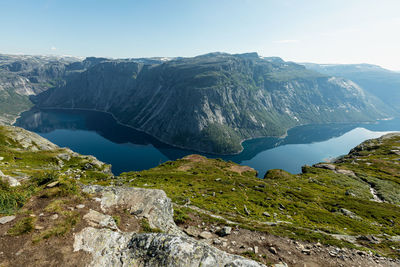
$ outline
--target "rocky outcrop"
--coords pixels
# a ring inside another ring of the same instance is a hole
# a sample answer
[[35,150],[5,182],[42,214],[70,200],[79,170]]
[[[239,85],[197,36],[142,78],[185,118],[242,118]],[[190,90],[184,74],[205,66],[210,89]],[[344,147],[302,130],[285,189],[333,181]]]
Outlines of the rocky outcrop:
[[147,219],[151,227],[160,229],[165,233],[136,233],[122,232],[118,229],[110,216],[91,210],[83,218],[88,221],[91,227],[87,227],[75,235],[74,251],[82,250],[91,253],[94,258],[89,266],[263,266],[262,264],[234,255],[221,251],[205,243],[187,236],[176,226],[173,220],[173,210],[171,201],[162,190],[122,187],[84,186],[83,190],[87,193],[101,195],[97,199],[100,203],[102,211],[106,212],[116,208],[128,209],[132,216],[142,217]]
[[22,149],[27,150],[33,151],[46,150],[53,150],[59,148],[59,147],[46,139],[34,133],[30,132],[18,127],[11,126],[7,127],[7,128],[3,127],[4,131],[6,131],[6,136],[13,142],[17,143]]
[[20,184],[20,182],[16,179],[13,177],[6,175],[0,170],[0,180],[1,180],[6,183],[10,185],[9,186],[13,187],[21,185]]
[[173,209],[171,201],[162,190],[149,189],[126,187],[105,187],[94,185],[96,186],[84,186],[83,191],[87,193],[94,193],[102,195],[99,200],[103,211],[107,211],[114,207],[125,207],[133,215],[147,219],[151,227],[160,229],[165,232],[175,234],[181,234],[181,232],[175,224],[173,220]]
[[162,267],[171,266],[228,266],[234,267],[245,266],[249,266],[260,267],[265,265],[247,259],[221,251],[207,244],[188,237],[161,233],[147,233],[141,234],[116,232],[105,228],[99,229],[88,227],[75,235],[74,247],[74,251],[82,250],[92,254],[93,260],[89,266],[158,266]]
[[251,260],[235,255],[228,254],[206,244],[184,236],[174,236],[162,234],[141,234],[133,236],[130,241],[128,247],[132,257],[142,266],[226,266],[236,267],[243,266],[258,266],[260,267],[265,265],[263,265]]
[[[15,126],[8,126],[0,125],[0,131],[2,135],[5,139],[4,142],[15,147],[16,150],[33,152],[46,151],[56,151],[60,153],[57,156],[59,166],[63,166],[64,161],[68,161],[72,158],[79,158],[85,161],[86,163],[84,167],[85,170],[94,170],[94,169],[102,171],[104,173],[111,174],[111,166],[100,161],[96,157],[89,155],[81,155],[67,148],[61,148],[44,138],[34,133]],[[13,177],[1,175],[0,176],[7,178],[10,184],[14,184],[15,182]],[[16,161],[21,159],[15,158]]]

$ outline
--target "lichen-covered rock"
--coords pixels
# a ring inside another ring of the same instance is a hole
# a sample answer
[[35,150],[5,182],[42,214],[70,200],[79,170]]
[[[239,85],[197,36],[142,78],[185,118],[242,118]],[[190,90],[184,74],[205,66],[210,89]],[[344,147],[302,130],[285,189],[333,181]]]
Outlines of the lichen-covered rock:
[[248,266],[260,267],[264,265],[248,259],[221,251],[203,242],[201,242],[189,237],[157,233],[138,234],[115,232],[108,229],[97,229],[89,227],[84,229],[79,233],[75,235],[74,251],[82,250],[92,254],[93,259],[89,266],[158,266],[162,267],[173,266],[222,266],[231,267]]
[[30,132],[18,127],[10,126],[6,128],[4,128],[6,131],[6,136],[23,148],[25,150],[35,151],[46,150],[53,150],[58,148],[58,146],[52,143],[46,139],[34,133]]
[[335,170],[336,166],[335,168],[335,165],[326,163],[321,163],[317,164],[314,164],[313,167],[326,169],[331,170]]
[[162,234],[152,234],[142,234],[134,235],[128,244],[130,256],[139,266],[224,266],[264,266],[264,265],[248,259],[221,251],[207,244],[188,237]]
[[13,177],[7,175],[3,175],[5,174],[0,170],[0,180],[9,184],[9,186],[13,187],[21,185],[19,181]]
[[173,209],[171,201],[162,190],[125,187],[105,187],[94,185],[92,186],[87,186],[83,187],[84,192],[91,193],[97,193],[101,194],[100,202],[102,211],[106,211],[115,206],[120,206],[128,208],[131,213],[137,216],[147,218],[151,227],[158,228],[167,233],[174,234],[182,234],[182,232],[175,224],[173,220]]
[[116,230],[118,229],[114,220],[111,216],[100,213],[94,210],[90,210],[83,218],[92,226],[96,226],[100,227],[113,229]]
[[127,245],[133,233],[123,233],[104,228],[102,229],[98,229],[90,227],[86,227],[80,233],[75,234],[75,238],[73,246],[74,252],[82,250],[88,252],[92,255],[92,262],[87,266],[130,266],[122,263],[122,259],[128,250]]

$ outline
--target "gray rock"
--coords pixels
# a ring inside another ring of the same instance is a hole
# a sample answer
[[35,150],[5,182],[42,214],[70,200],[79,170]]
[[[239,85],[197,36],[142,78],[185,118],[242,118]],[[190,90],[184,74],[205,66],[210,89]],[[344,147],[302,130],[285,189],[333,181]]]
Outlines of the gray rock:
[[54,220],[58,219],[59,215],[58,214],[54,214],[50,216],[50,219]]
[[255,254],[258,254],[259,250],[258,246],[254,246],[254,248],[253,249]]
[[52,143],[46,139],[34,133],[30,132],[18,127],[12,126],[8,126],[7,129],[8,133],[6,133],[7,136],[19,145],[25,150],[33,151],[46,150],[53,150],[58,149],[58,146]]
[[5,217],[0,217],[0,224],[5,224],[12,221],[17,217],[15,216],[3,216]]
[[213,240],[213,244],[216,245],[222,245],[222,243],[223,241],[217,238]]
[[342,174],[354,177],[356,177],[356,176],[354,172],[350,170],[339,169],[337,170],[336,171],[336,172]]
[[85,215],[83,217],[89,224],[91,226],[95,227],[99,227],[108,228],[116,230],[118,229],[114,220],[111,216],[100,213],[94,210],[90,209],[90,211]]
[[2,173],[0,173],[0,178],[3,182],[8,183],[10,187],[15,187],[21,185],[21,184],[16,178],[6,175],[5,175]]
[[182,232],[175,224],[173,220],[173,210],[171,201],[162,190],[125,187],[104,187],[95,185],[93,186],[84,186],[83,191],[87,193],[99,193],[101,196],[100,201],[101,209],[104,211],[110,210],[116,206],[125,206],[131,211],[135,211],[142,210],[140,216],[147,218],[151,227],[160,229],[167,233],[182,234]]
[[212,233],[207,231],[204,231],[200,233],[199,236],[201,238],[205,239],[209,239],[213,238],[213,237]]
[[288,267],[288,265],[284,262],[280,262],[276,264],[271,265],[274,267]]
[[271,215],[267,212],[263,212],[262,215],[266,217],[271,217]]
[[45,187],[50,188],[57,186],[59,183],[59,181],[55,181],[51,183],[50,183]]
[[270,252],[273,254],[277,254],[277,250],[273,247],[270,247],[269,249],[269,253]]
[[197,237],[200,233],[200,232],[199,228],[192,226],[188,226],[185,230],[184,228],[184,232],[188,235],[193,237]]
[[335,165],[326,163],[320,163],[318,164],[314,164],[313,167],[327,169],[331,170],[335,170],[336,169]]
[[250,211],[248,210],[246,205],[244,205],[244,210],[247,216],[248,215],[249,216],[250,215]]
[[353,219],[358,219],[356,220],[362,219],[359,216],[352,212],[346,209],[342,208],[341,207],[340,211],[343,215],[347,216]]
[[223,227],[215,233],[217,234],[217,235],[222,237],[225,236],[230,235],[232,230],[232,227],[226,226],[224,227]]
[[79,204],[75,207],[78,209],[81,209],[85,207],[85,205],[83,204]]
[[78,251],[82,250],[92,254],[93,259],[89,266],[112,266],[116,267],[125,266],[153,266],[157,267],[188,266],[221,266],[242,267],[246,266],[253,267],[260,267],[264,265],[248,259],[221,251],[203,242],[201,242],[189,237],[156,233],[139,234],[115,232],[108,229],[97,229],[89,227],[84,229],[79,233],[75,234],[74,247],[74,251]]
[[62,154],[58,154],[57,157],[62,160],[67,161],[69,161],[71,159],[71,155],[67,153],[60,153]]

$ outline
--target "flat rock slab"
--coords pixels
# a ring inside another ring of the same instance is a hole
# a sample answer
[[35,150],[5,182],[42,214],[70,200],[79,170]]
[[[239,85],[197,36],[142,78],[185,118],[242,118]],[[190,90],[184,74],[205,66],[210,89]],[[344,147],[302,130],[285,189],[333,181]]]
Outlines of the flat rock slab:
[[196,227],[192,226],[188,226],[185,230],[184,228],[184,232],[188,235],[193,237],[197,237],[200,233],[200,229]]
[[12,221],[17,217],[13,216],[3,216],[5,217],[0,217],[0,224],[5,224]]
[[200,266],[207,267],[221,266],[242,267],[246,266],[251,267],[264,267],[265,265],[243,257],[226,253],[209,245],[189,237],[157,233],[138,234],[113,231],[109,229],[97,229],[88,227],[75,235],[74,246],[74,251],[82,250],[92,254],[93,260],[88,266],[113,266],[117,267],[130,266],[153,266],[157,267],[174,266],[196,267]]
[[94,227],[101,227],[108,228],[116,230],[118,229],[114,220],[111,216],[103,214],[94,210],[91,210],[83,217],[89,224],[90,225]]
[[212,233],[207,231],[204,231],[200,233],[199,236],[201,238],[205,239],[209,239],[213,238],[213,237]]
[[132,214],[136,214],[138,216],[147,218],[151,227],[160,229],[165,232],[172,234],[182,234],[182,232],[176,225],[173,220],[173,209],[171,200],[166,195],[164,191],[155,189],[147,189],[127,187],[105,187],[94,185],[90,186],[84,186],[83,191],[87,193],[101,194],[100,202],[102,211],[105,212],[113,207],[117,206],[127,207]]

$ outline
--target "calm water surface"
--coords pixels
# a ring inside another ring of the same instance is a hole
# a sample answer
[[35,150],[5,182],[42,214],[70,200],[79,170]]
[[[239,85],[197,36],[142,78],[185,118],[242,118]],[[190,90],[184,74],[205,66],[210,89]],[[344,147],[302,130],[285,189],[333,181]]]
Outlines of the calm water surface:
[[87,111],[31,110],[23,114],[17,121],[16,125],[37,133],[62,147],[68,147],[79,153],[94,155],[101,161],[112,164],[112,170],[115,175],[127,171],[140,170],[152,168],[168,160],[174,160],[195,153],[214,158],[221,158],[252,167],[258,171],[261,178],[267,170],[276,168],[283,169],[292,173],[297,173],[301,171],[301,166],[306,164],[311,165],[315,163],[331,159],[348,153],[350,149],[367,139],[378,137],[390,131],[400,131],[400,118],[387,121],[381,121],[375,124],[338,124],[301,126],[289,130],[286,138],[282,139],[270,137],[250,140],[243,143],[244,151],[238,155],[226,156],[211,155],[188,150],[179,149],[165,144],[146,134],[118,124],[110,115],[98,112]]

